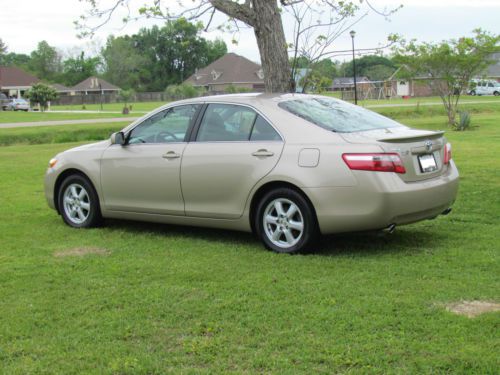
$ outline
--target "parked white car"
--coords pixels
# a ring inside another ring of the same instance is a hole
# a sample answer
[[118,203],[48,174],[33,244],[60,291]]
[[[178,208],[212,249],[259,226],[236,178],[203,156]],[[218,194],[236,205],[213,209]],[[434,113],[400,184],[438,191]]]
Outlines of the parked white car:
[[470,95],[489,95],[500,96],[500,83],[495,81],[489,80],[472,80],[469,91],[467,93]]

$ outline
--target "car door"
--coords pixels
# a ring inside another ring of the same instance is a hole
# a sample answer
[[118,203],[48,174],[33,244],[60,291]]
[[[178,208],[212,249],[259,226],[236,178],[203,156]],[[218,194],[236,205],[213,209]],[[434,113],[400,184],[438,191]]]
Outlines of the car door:
[[484,82],[480,82],[477,84],[477,88],[476,91],[477,95],[485,95],[487,93],[486,90],[486,83]]
[[243,212],[249,193],[256,183],[272,170],[278,161],[283,148],[283,140],[279,133],[265,120],[263,116],[250,107],[241,105],[213,103],[207,106],[192,142],[188,143],[184,152],[181,171],[182,190],[185,202],[186,216],[233,219],[240,217]]
[[186,141],[193,123],[201,106],[200,104],[178,106],[166,109],[154,114],[135,127],[125,135],[127,141],[125,145],[112,145],[103,152],[101,163],[101,186],[105,208],[109,210],[154,214],[184,215],[184,203],[180,183],[180,169],[182,156],[186,146]]

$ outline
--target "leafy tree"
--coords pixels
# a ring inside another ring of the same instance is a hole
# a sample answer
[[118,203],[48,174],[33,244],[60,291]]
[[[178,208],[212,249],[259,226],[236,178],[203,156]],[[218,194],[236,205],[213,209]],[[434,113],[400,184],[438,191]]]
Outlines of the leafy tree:
[[[206,57],[205,61],[206,65],[205,66],[225,55],[228,51],[226,43],[222,40],[222,39],[218,38],[213,41],[207,41],[207,46]],[[203,67],[205,67],[200,64],[199,64],[198,68]]]
[[366,76],[367,77],[372,81],[382,81],[386,80],[394,73],[396,69],[392,67],[385,65],[375,65],[365,68],[362,75]]
[[303,78],[300,83],[302,85],[304,92],[311,92],[320,93],[324,91],[331,86],[332,82],[332,78],[330,78],[324,75],[318,70],[313,70]]
[[37,49],[31,52],[30,59],[28,66],[29,70],[40,79],[51,81],[62,71],[61,57],[57,50],[45,41],[42,41],[37,44]]
[[456,116],[460,95],[467,87],[472,77],[481,73],[492,63],[491,54],[499,50],[500,35],[494,35],[479,29],[475,29],[472,37],[464,37],[447,41],[420,44],[413,40],[408,43],[402,41],[400,46],[395,49],[396,55],[395,60],[406,67],[407,77],[425,77],[424,82],[431,88],[434,93],[440,97],[447,112],[449,125],[456,127]]
[[[195,72],[196,68],[204,67],[227,52],[227,48],[224,42],[220,40],[212,42],[208,42],[199,35],[202,29],[201,23],[193,24],[182,18],[174,21],[168,21],[164,27],[153,26],[149,29],[142,28],[138,34],[131,36],[127,48],[135,50],[135,55],[141,56],[140,65],[137,60],[130,62],[129,67],[136,66],[137,80],[141,82],[140,90],[160,91],[169,85],[181,83]],[[108,69],[116,69],[108,65]]]
[[[312,22],[316,25],[305,26],[305,22],[297,27],[293,45],[296,52],[300,50],[299,44],[303,40],[310,40],[313,36],[314,44],[307,46],[308,54],[316,59],[325,55],[325,50],[338,35],[345,31],[342,21],[353,16],[359,8],[357,4],[364,4],[372,10],[371,0],[246,0],[186,0],[184,10],[178,11],[163,7],[163,2],[156,0],[151,0],[139,9],[139,15],[152,18],[177,19],[182,16],[191,19],[207,16],[208,20],[205,30],[210,26],[216,12],[220,12],[227,16],[232,28],[228,25],[229,29],[238,30],[241,23],[253,28],[260,54],[266,91],[271,92],[288,92],[292,86],[292,71],[288,57],[288,49],[290,45],[286,40],[282,19],[283,9],[288,9],[303,5],[304,15],[300,15],[300,20],[315,19],[322,18],[322,13],[326,14],[327,21]],[[87,35],[91,34],[104,24],[102,20],[109,20],[120,5],[129,6],[130,0],[114,0],[109,8],[100,9],[100,2],[93,0],[84,0],[90,5],[90,10],[77,23],[82,35]],[[325,25],[328,31],[328,25],[332,26],[326,36],[321,31],[314,35],[310,34],[312,29],[322,30]],[[99,19],[97,26],[88,25],[91,19]],[[125,22],[138,18],[131,16],[125,18]],[[176,4],[183,4],[180,0]]]
[[128,114],[129,112],[128,102],[131,100],[135,93],[134,90],[130,89],[126,90],[120,90],[119,95],[119,99],[124,102],[124,106],[122,110],[122,114]]
[[55,89],[52,87],[42,83],[37,83],[32,86],[32,88],[25,93],[25,96],[30,99],[30,103],[40,103],[41,111],[45,111],[47,108],[48,102],[57,99],[58,95]]
[[25,54],[20,54],[12,52],[5,54],[2,57],[0,54],[0,65],[7,66],[15,66],[20,68],[24,68],[29,71],[28,67],[30,60],[30,56],[29,56]]
[[91,76],[97,75],[98,67],[101,63],[100,57],[92,57],[86,58],[83,50],[78,57],[74,58],[69,58],[63,62],[63,83],[69,86],[73,86]]
[[291,66],[295,66],[296,69],[302,69],[309,68],[311,64],[311,62],[307,57],[303,56],[300,56],[296,57],[290,58],[290,64]]
[[107,41],[106,45],[101,52],[103,58],[104,68],[104,78],[116,85],[124,89],[134,88],[143,92],[142,77],[149,74],[145,68],[148,62],[145,56],[140,53],[139,49],[135,47],[136,40],[129,36],[118,37],[110,36]]
[[311,65],[312,70],[316,72],[321,76],[331,80],[335,77],[337,76],[337,66],[331,59],[327,58],[319,61]]
[[[382,56],[374,55],[365,55],[360,58],[356,58],[356,76],[369,76],[368,72],[374,73],[375,71],[375,75],[380,75],[383,71],[388,72],[389,70],[393,72],[396,70],[396,66],[394,62],[387,58]],[[347,63],[344,68],[344,72],[345,76],[352,77],[353,75],[353,65],[352,61]],[[380,66],[389,68],[384,70]],[[377,69],[373,67],[379,66]]]
[[3,60],[4,56],[7,54],[7,49],[8,49],[6,44],[5,44],[1,38],[0,39],[0,65],[3,65]]

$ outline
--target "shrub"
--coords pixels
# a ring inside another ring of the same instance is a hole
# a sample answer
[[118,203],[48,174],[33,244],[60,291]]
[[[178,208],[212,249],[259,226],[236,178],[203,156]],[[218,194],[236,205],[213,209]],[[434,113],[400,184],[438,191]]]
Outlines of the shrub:
[[120,100],[124,102],[124,106],[122,110],[122,114],[128,114],[129,112],[129,108],[127,105],[128,103],[135,94],[135,92],[131,89],[127,90],[122,90],[119,92],[119,96]]
[[248,88],[235,86],[231,84],[229,85],[228,85],[224,91],[229,94],[238,93],[242,93],[251,92],[252,90]]
[[471,127],[471,116],[469,112],[467,111],[460,111],[459,114],[459,122],[454,125],[454,129],[458,131],[462,131],[469,130]]
[[191,98],[201,96],[205,90],[201,88],[197,88],[189,84],[182,84],[178,85],[170,85],[166,88],[165,92],[169,100],[177,100]]
[[52,87],[42,83],[37,83],[32,86],[24,95],[29,99],[32,106],[36,103],[40,103],[40,108],[42,112],[47,108],[48,102],[55,100],[58,96],[56,90]]

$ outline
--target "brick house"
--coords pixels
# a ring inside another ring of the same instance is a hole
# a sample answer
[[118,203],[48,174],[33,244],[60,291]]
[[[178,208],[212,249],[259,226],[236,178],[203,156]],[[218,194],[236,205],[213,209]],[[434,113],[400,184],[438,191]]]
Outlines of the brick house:
[[10,67],[0,66],[0,92],[4,94],[8,97],[22,98],[25,92],[31,88],[33,84],[40,82],[38,78],[16,67]]
[[223,93],[230,86],[248,89],[249,91],[260,92],[264,91],[263,71],[260,65],[242,56],[232,53],[228,53],[205,67],[198,70],[184,82],[195,87],[203,87],[212,93]]

